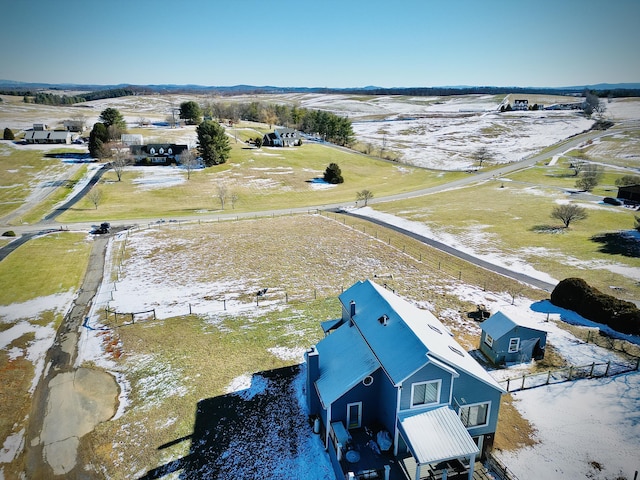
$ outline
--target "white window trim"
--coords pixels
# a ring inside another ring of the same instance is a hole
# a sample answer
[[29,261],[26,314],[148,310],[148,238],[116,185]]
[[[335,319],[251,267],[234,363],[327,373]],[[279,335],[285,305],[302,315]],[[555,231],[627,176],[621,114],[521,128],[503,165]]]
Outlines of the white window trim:
[[492,401],[488,401],[486,402],[479,402],[471,404],[461,405],[459,411],[459,416],[462,422],[462,408],[470,408],[481,405],[487,405],[487,413],[486,418],[484,424],[475,425],[467,427],[465,427],[469,430],[477,428],[485,427],[489,424],[490,420],[491,412],[491,407]]
[[[510,338],[509,343],[508,353],[516,353],[519,351],[520,343],[520,338],[518,337],[513,337],[515,338]],[[515,349],[512,345],[515,339]]]
[[[436,405],[440,403],[441,390],[442,384],[442,379],[436,379],[438,380],[433,380],[417,382],[411,385],[411,399],[410,408],[423,408],[421,407]],[[427,384],[431,384],[432,383],[437,384],[437,397],[435,402],[428,403],[414,404],[414,390],[416,386]]]
[[[354,402],[352,403],[348,403],[347,406],[347,429],[358,428],[362,427],[362,402]],[[350,416],[352,406],[358,406],[358,422],[357,426],[351,426],[351,414]]]
[[485,334],[485,338],[484,340],[486,344],[490,347],[494,346],[493,345],[493,338],[487,333]]

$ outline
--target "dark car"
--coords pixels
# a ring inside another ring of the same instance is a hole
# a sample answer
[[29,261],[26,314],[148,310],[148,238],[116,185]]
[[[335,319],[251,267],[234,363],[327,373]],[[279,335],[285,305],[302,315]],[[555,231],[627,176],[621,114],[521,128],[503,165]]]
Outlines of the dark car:
[[93,233],[98,234],[105,234],[109,233],[110,229],[110,223],[106,222],[102,222],[98,228],[94,229]]

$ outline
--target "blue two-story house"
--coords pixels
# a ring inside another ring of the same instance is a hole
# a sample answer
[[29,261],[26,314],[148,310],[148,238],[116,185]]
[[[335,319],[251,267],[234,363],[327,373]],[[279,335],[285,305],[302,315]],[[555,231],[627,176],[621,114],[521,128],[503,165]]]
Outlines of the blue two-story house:
[[[306,353],[307,373],[307,407],[314,420],[314,429],[321,435],[334,467],[337,478],[366,478],[376,470],[387,478],[451,478],[456,475],[472,479],[475,462],[492,446],[496,428],[501,396],[504,392],[494,379],[456,342],[447,328],[430,312],[422,310],[372,281],[367,280],[355,284],[341,294],[342,317],[322,324],[327,335]],[[371,466],[362,460],[370,459],[386,464]]]

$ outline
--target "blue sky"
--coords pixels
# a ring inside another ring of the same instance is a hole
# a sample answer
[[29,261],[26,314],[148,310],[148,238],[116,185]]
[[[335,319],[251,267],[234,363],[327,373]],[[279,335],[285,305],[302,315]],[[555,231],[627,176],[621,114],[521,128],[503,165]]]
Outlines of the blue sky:
[[6,4],[3,11],[14,9],[14,14],[0,19],[0,79],[52,83],[133,84],[265,85],[321,87],[360,87],[370,85],[393,87],[460,85],[527,86],[563,86],[601,83],[640,82],[640,0],[425,0],[367,1],[213,0],[36,0]]

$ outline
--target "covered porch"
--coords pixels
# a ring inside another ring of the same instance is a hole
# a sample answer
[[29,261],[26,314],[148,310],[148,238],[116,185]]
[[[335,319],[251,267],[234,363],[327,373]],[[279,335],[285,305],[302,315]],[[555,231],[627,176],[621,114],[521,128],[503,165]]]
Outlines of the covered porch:
[[398,421],[400,440],[406,446],[407,454],[402,461],[402,465],[409,479],[413,480],[430,479],[436,480],[445,479],[464,479],[473,480],[475,460],[480,452],[478,447],[453,409],[447,406],[416,414],[409,412],[399,416]]

